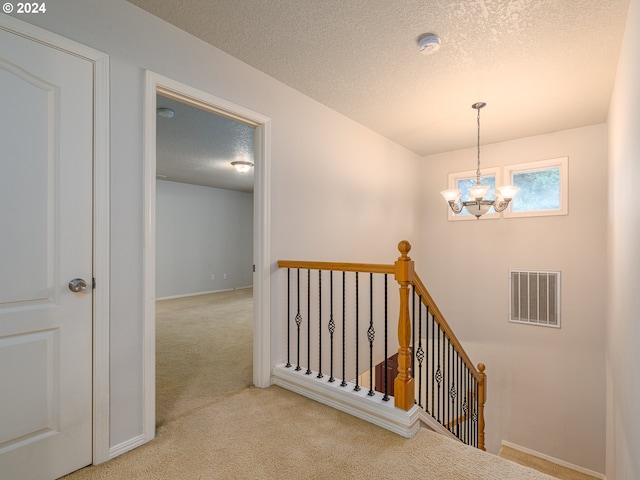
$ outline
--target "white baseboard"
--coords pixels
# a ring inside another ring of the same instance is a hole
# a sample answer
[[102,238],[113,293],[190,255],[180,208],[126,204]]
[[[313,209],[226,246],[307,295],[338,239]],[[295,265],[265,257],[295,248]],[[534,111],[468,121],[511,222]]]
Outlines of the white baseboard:
[[131,450],[140,446],[146,443],[144,434],[142,434],[126,441],[109,449],[109,459],[112,459]]
[[507,441],[503,440],[502,445],[527,454],[533,456],[537,457],[560,466],[603,480],[606,480],[606,476],[602,473],[596,472],[586,468],[576,465],[570,463],[550,456]]
[[250,286],[245,286],[218,290],[197,292],[193,293],[175,295],[171,296],[160,297],[156,298],[157,301],[161,300],[165,300],[197,296],[215,293],[218,293],[230,291],[254,288],[251,284]]

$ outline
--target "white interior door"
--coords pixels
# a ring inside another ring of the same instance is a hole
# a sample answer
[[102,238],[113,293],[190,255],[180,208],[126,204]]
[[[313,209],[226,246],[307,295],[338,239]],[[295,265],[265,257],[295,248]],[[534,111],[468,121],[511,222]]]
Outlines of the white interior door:
[[[92,463],[92,261],[93,67],[91,62],[4,30],[0,30],[0,251],[0,476],[4,479],[53,479]],[[72,293],[69,284],[74,278],[86,281],[86,289]]]

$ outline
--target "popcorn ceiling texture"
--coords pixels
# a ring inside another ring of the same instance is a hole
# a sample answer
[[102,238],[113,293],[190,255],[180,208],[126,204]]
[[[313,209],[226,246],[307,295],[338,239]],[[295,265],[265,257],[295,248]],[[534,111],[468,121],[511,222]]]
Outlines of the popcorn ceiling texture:
[[[464,0],[458,1],[388,0],[254,0],[210,2],[206,0],[129,0],[136,5],[215,46],[309,96],[424,156],[474,145],[474,114],[469,105],[480,100],[488,102],[484,123],[483,144],[605,122],[629,0]],[[419,55],[416,39],[427,31],[440,35],[443,44],[434,56]]]

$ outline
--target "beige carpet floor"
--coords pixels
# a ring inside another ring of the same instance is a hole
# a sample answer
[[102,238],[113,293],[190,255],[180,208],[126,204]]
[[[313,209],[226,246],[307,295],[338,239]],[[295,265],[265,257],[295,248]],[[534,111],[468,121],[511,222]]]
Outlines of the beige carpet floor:
[[84,468],[64,478],[68,480],[155,479],[371,479],[399,479],[456,480],[505,479],[542,480],[554,478],[537,471],[445,438],[424,428],[413,439],[407,439],[346,414],[275,386],[263,390],[248,386],[251,381],[251,290],[233,292],[159,302],[157,324],[158,368],[158,427],[156,440],[101,465]]

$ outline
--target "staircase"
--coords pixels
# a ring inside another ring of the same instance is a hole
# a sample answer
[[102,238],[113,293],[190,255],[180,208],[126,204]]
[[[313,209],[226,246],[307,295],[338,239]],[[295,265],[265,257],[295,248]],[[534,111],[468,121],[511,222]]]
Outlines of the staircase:
[[[474,366],[414,269],[414,263],[408,255],[412,245],[403,240],[398,246],[400,257],[392,264],[331,263],[280,260],[278,267],[287,271],[287,360],[273,369],[273,383],[351,414],[407,437],[411,437],[424,426],[484,451],[484,407],[486,395],[485,365]],[[394,280],[399,286],[399,295],[389,295],[389,285]]]

